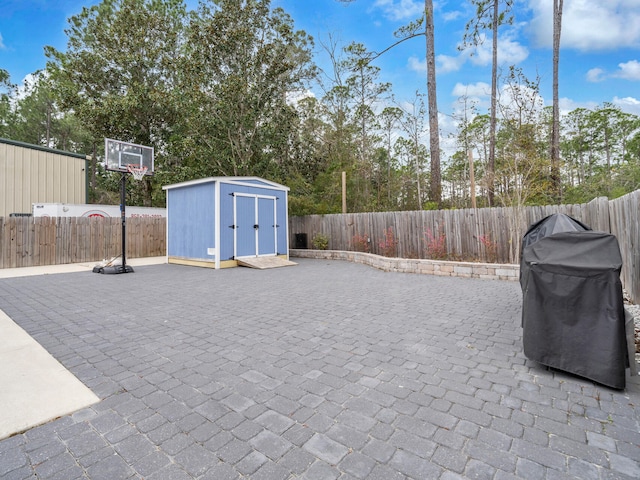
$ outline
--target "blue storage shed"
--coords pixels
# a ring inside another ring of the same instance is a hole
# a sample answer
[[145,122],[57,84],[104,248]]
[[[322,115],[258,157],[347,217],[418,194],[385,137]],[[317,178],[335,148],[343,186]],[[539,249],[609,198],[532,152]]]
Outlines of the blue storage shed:
[[257,177],[211,177],[166,186],[167,220],[167,261],[171,263],[209,267],[215,269],[237,266],[239,260],[260,257],[280,257],[288,260],[288,187]]

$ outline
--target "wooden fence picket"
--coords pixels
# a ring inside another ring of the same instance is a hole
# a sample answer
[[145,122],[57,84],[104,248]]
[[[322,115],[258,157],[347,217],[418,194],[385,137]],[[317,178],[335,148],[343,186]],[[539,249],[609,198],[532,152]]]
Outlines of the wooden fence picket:
[[[98,261],[121,254],[121,218],[64,217],[60,218],[38,217],[0,217],[0,268],[24,267]],[[166,254],[166,220],[162,218],[137,218],[127,222],[127,257],[134,258],[152,256],[162,256]]]

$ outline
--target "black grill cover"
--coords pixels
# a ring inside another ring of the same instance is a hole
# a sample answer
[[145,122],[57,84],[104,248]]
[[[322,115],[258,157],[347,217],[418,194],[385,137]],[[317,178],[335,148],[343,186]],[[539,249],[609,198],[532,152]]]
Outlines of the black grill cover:
[[616,237],[607,233],[591,231],[588,227],[566,215],[555,214],[533,225],[524,236],[520,267],[520,281],[523,293],[522,325],[524,353],[530,359],[551,367],[582,376],[607,386],[620,389],[625,388],[625,369],[628,364],[623,299],[620,273],[622,262],[619,246]]

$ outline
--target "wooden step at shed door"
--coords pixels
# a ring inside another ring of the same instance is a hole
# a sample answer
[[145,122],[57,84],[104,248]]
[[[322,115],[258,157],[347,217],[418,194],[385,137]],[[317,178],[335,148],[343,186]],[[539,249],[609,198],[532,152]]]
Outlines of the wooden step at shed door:
[[280,267],[293,266],[298,264],[281,257],[273,256],[268,257],[252,257],[238,258],[237,261],[238,265],[252,268],[261,269],[275,268]]

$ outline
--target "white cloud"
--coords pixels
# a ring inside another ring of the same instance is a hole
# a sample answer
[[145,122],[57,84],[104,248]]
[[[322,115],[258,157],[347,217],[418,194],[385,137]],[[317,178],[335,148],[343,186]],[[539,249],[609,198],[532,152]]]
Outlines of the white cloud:
[[603,69],[599,68],[592,68],[587,72],[586,76],[586,80],[593,83],[599,82],[603,81],[606,77],[605,72]]
[[607,72],[600,68],[593,68],[588,71],[586,75],[587,82],[601,82],[608,78],[618,78],[633,81],[640,81],[640,62],[636,60],[630,60],[630,61],[618,64],[619,69],[614,72]]
[[[615,96],[609,102],[617,106],[624,112],[639,116],[640,116],[640,99],[632,97],[626,97],[622,98]],[[578,108],[583,108],[591,110],[595,110],[603,105],[593,101],[587,102],[577,102],[568,98],[560,98],[560,109],[562,116]]]
[[456,56],[438,55],[436,58],[437,65],[436,68],[437,73],[446,73],[460,70],[460,69],[466,61],[465,56],[461,55]]
[[[581,51],[610,50],[630,47],[637,48],[640,44],[640,2],[636,0],[565,0],[563,9],[561,39],[562,47],[574,48]],[[533,18],[530,24],[533,41],[537,46],[551,48],[553,39],[552,35],[553,25],[552,15],[553,9],[553,0],[528,0],[530,8],[533,12]]]
[[[592,111],[602,107],[603,103],[599,103],[594,101],[585,101],[579,102],[567,97],[561,97],[559,100],[560,114],[565,115],[579,108],[587,109]],[[622,98],[615,96],[610,100],[604,100],[604,102],[608,102],[619,107],[623,111],[635,115],[640,116],[640,100],[633,97],[626,97]]]
[[451,95],[457,99],[452,103],[453,114],[458,120],[465,117],[471,117],[478,113],[485,113],[489,111],[490,105],[490,97],[491,89],[490,85],[484,82],[475,82],[477,83],[467,84],[457,83],[453,88]]
[[577,102],[572,99],[564,97],[559,98],[559,107],[561,115],[565,115],[574,110],[579,108],[583,108],[591,110],[595,110],[598,106],[597,102]]
[[442,13],[442,17],[446,22],[451,21],[457,20],[459,18],[463,15],[463,12],[458,10],[453,10],[455,11],[445,12]]
[[491,93],[491,89],[490,85],[484,82],[477,82],[473,84],[468,84],[456,83],[453,89],[452,94],[456,97],[476,97],[480,98],[485,97],[489,97]]
[[[503,64],[516,65],[524,61],[528,57],[529,53],[528,49],[513,39],[513,32],[500,35],[498,42],[498,63]],[[473,64],[481,66],[486,66],[491,64],[492,60],[492,41],[484,36],[482,43],[472,49],[473,55],[469,58]]]
[[424,13],[424,2],[416,0],[376,0],[373,7],[382,9],[386,17],[394,21],[409,20],[413,20],[423,15]]
[[[468,61],[477,66],[485,67],[492,64],[493,58],[493,46],[489,38],[482,34],[478,45],[467,48],[461,52],[457,56],[443,55],[439,55],[435,58],[437,62],[436,71],[440,73],[457,72]],[[513,65],[517,65],[525,61],[529,55],[529,49],[513,39],[515,32],[513,31],[503,35],[498,40],[498,64],[502,65],[506,64]],[[422,68],[427,69],[423,61]]]
[[498,61],[502,64],[518,64],[526,60],[529,54],[529,49],[518,42],[508,38],[499,39],[498,44]]
[[[482,34],[480,44],[476,46],[468,48],[460,52],[457,56],[441,55],[436,55],[436,69],[437,73],[446,73],[459,71],[464,65],[468,61],[477,66],[486,66],[491,65],[492,59],[492,43]],[[513,31],[512,33],[503,36],[498,42],[498,63],[502,64],[517,65],[523,62],[529,56],[529,50],[518,42],[512,39]],[[409,68],[416,71],[422,72],[426,72],[426,61],[418,59],[416,56],[409,59]]]
[[469,47],[460,54],[471,59],[472,63],[479,66],[483,66],[490,65],[492,61],[492,45],[490,40],[488,40],[485,34],[480,34],[480,41],[478,45]]
[[620,70],[612,75],[612,76],[623,79],[635,81],[640,80],[640,63],[636,60],[632,60],[625,63],[619,63]]
[[1,33],[0,35],[0,50],[5,50],[6,48],[5,44],[3,42],[3,38]]
[[[465,57],[461,55],[457,56],[437,55],[436,58],[436,70],[437,74],[441,74],[460,70],[462,66],[466,61]],[[414,56],[409,58],[408,63],[409,69],[421,73],[426,73],[426,59],[420,59]]]
[[409,58],[408,62],[408,66],[410,70],[415,71],[419,73],[423,73],[426,72],[426,58],[425,60],[421,60],[414,56],[413,56]]
[[615,96],[612,101],[613,104],[619,106],[622,111],[639,116],[640,116],[640,100],[632,97],[618,98],[620,97]]
[[441,139],[447,137],[449,133],[455,133],[459,123],[457,119],[450,115],[446,115],[439,112],[438,117],[438,126],[441,132],[446,135],[441,136]]

